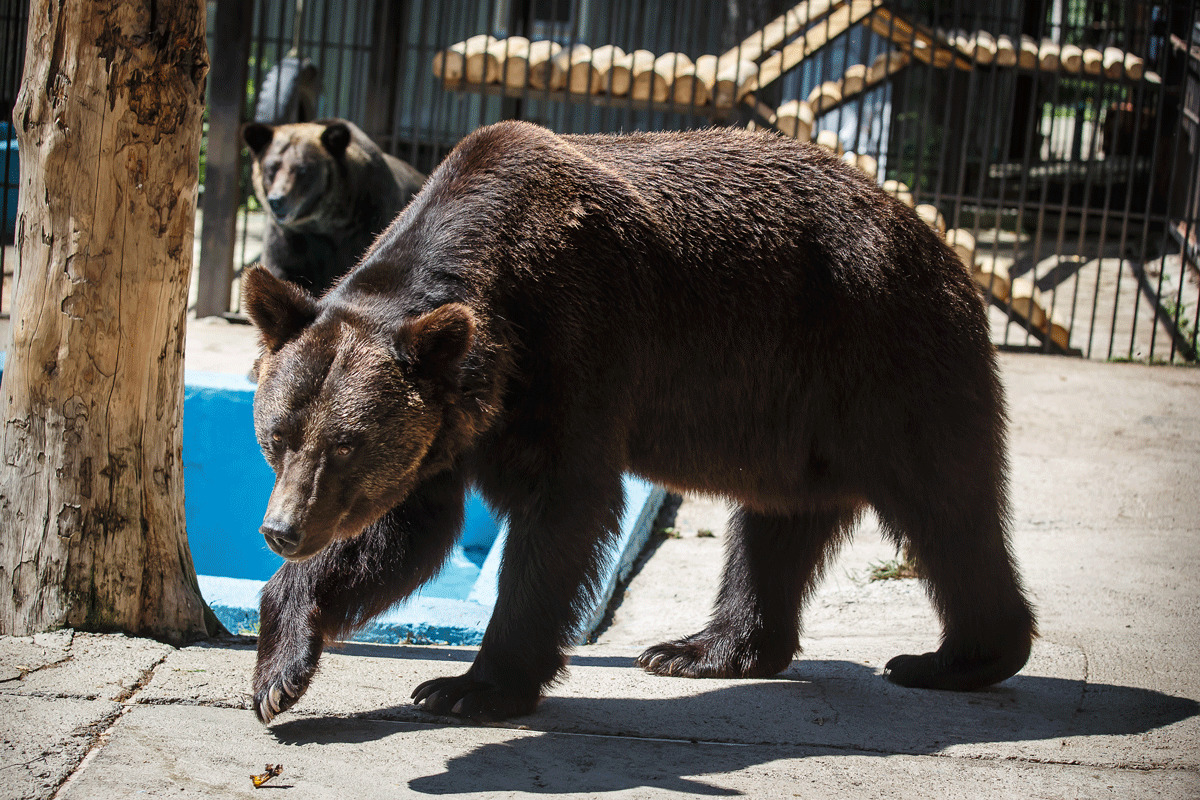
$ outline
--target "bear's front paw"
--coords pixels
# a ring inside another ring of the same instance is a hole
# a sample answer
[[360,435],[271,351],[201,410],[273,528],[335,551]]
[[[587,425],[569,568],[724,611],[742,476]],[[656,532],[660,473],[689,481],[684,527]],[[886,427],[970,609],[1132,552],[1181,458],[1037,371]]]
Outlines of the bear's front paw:
[[306,663],[294,663],[285,669],[268,676],[261,677],[256,673],[254,684],[253,708],[260,722],[266,724],[279,714],[291,708],[303,695],[307,689],[315,672],[315,663],[310,666]]
[[538,694],[531,695],[506,691],[487,683],[464,676],[434,679],[420,684],[412,693],[413,702],[434,714],[451,715],[482,721],[495,721],[529,714],[534,711],[540,698]]
[[1028,647],[1014,649],[1010,652],[995,656],[956,657],[942,650],[916,655],[900,655],[893,658],[885,665],[884,676],[891,681],[903,687],[959,691],[973,691],[999,682],[1015,674],[1024,664],[1028,656]]
[[258,721],[265,724],[292,707],[303,696],[308,687],[308,681],[312,680],[312,673],[306,674],[289,674],[277,675],[261,687],[254,688],[254,715],[258,716]]
[[636,665],[652,673],[667,676],[698,678],[742,678],[769,677],[790,666],[792,652],[767,656],[758,648],[717,636],[698,634],[679,640],[660,644],[649,648],[636,659]]

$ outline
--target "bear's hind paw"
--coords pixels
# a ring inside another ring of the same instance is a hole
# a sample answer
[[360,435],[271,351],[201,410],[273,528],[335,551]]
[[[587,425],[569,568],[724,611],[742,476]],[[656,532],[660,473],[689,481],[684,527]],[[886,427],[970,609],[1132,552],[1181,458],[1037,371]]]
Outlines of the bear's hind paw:
[[541,696],[510,693],[484,682],[478,681],[464,675],[455,677],[433,679],[418,685],[411,695],[414,703],[434,714],[456,716],[481,721],[496,721],[529,714],[535,710]]
[[956,691],[971,691],[987,687],[1011,677],[1023,667],[1028,656],[1028,647],[1023,652],[1018,649],[1009,654],[993,657],[952,657],[941,651],[925,653],[920,655],[900,655],[893,658],[886,664],[883,675],[890,681],[904,687]]
[[767,658],[747,647],[739,647],[720,639],[699,634],[679,640],[663,643],[649,648],[636,659],[636,665],[649,672],[664,676],[698,678],[752,678],[773,676],[791,664],[791,653],[774,658]]

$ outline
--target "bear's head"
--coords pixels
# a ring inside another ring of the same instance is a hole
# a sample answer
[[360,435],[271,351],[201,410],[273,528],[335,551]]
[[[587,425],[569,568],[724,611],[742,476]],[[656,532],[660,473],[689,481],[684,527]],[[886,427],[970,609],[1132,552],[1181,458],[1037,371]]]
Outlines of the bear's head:
[[291,561],[312,557],[333,540],[352,538],[403,501],[420,481],[449,464],[447,427],[453,428],[452,409],[459,395],[461,365],[475,335],[475,317],[467,306],[451,302],[421,315],[384,324],[352,308],[316,299],[297,286],[278,279],[259,266],[246,271],[243,280],[244,306],[259,331],[262,348],[254,406],[258,443],[277,476],[261,530],[270,548]]
[[321,229],[346,223],[344,218],[349,212],[340,196],[348,157],[353,160],[354,136],[348,123],[340,120],[327,120],[318,122],[272,126],[260,123],[248,123],[242,127],[242,136],[253,157],[252,175],[255,192],[263,207],[280,227],[296,229]]

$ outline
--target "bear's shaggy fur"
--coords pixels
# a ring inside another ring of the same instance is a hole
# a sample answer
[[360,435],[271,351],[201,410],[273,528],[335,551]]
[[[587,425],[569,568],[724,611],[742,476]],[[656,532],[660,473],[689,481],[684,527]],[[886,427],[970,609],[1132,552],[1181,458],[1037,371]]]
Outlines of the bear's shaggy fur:
[[381,151],[357,126],[343,119],[325,119],[314,122],[274,126],[250,122],[242,127],[242,135],[252,155],[252,182],[268,220],[261,263],[276,276],[294,282],[319,296],[355,265],[379,233],[389,225],[420,188],[425,176],[403,161]]
[[737,504],[712,622],[698,634],[649,649],[638,662],[652,672],[688,676],[767,676],[786,668],[798,650],[802,604],[866,506],[874,507],[888,533],[917,556],[945,630],[936,652],[893,658],[887,676],[906,686],[969,690],[1003,680],[1024,666],[1036,628],[1008,549],[1004,405],[981,301],[957,258],[915,214],[823,150],[768,134],[723,129],[621,136],[560,136],[526,123],[506,122],[475,131],[449,155],[405,213],[378,239],[359,267],[320,301],[260,270],[247,275],[246,304],[265,345],[255,406],[258,437],[278,477],[262,528],[271,547],[289,559],[263,591],[254,706],[264,722],[293,704],[308,686],[325,642],[360,626],[436,573],[460,530],[465,487],[472,483],[509,523],[496,607],[477,657],[466,674],[427,682],[413,696],[429,710],[487,719],[528,713],[560,673],[623,509],[621,474],[626,469],[673,489],[722,495]]

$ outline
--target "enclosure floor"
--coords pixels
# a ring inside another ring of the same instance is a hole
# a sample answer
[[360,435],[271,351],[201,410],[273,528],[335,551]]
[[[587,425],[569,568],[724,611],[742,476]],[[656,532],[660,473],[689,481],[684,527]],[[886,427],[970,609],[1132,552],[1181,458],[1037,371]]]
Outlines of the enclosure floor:
[[[1011,278],[1031,278],[1042,294],[1042,304],[1049,316],[1070,329],[1070,348],[1084,357],[1097,360],[1124,359],[1182,362],[1178,347],[1173,347],[1170,321],[1178,310],[1179,327],[1189,343],[1195,341],[1200,279],[1195,269],[1185,266],[1179,253],[1145,262],[1139,281],[1136,261],[1120,257],[1117,243],[1107,242],[1102,250],[1095,238],[1063,243],[1061,256],[1053,253],[1056,241],[1042,242],[1036,249],[1032,237],[1018,237],[1010,231],[981,231],[978,236],[977,260],[981,266],[1006,269]],[[989,310],[992,340],[1000,346],[1038,347],[1039,340],[1009,318],[1007,310],[992,303]],[[1155,295],[1162,297],[1167,316],[1156,313]]]

